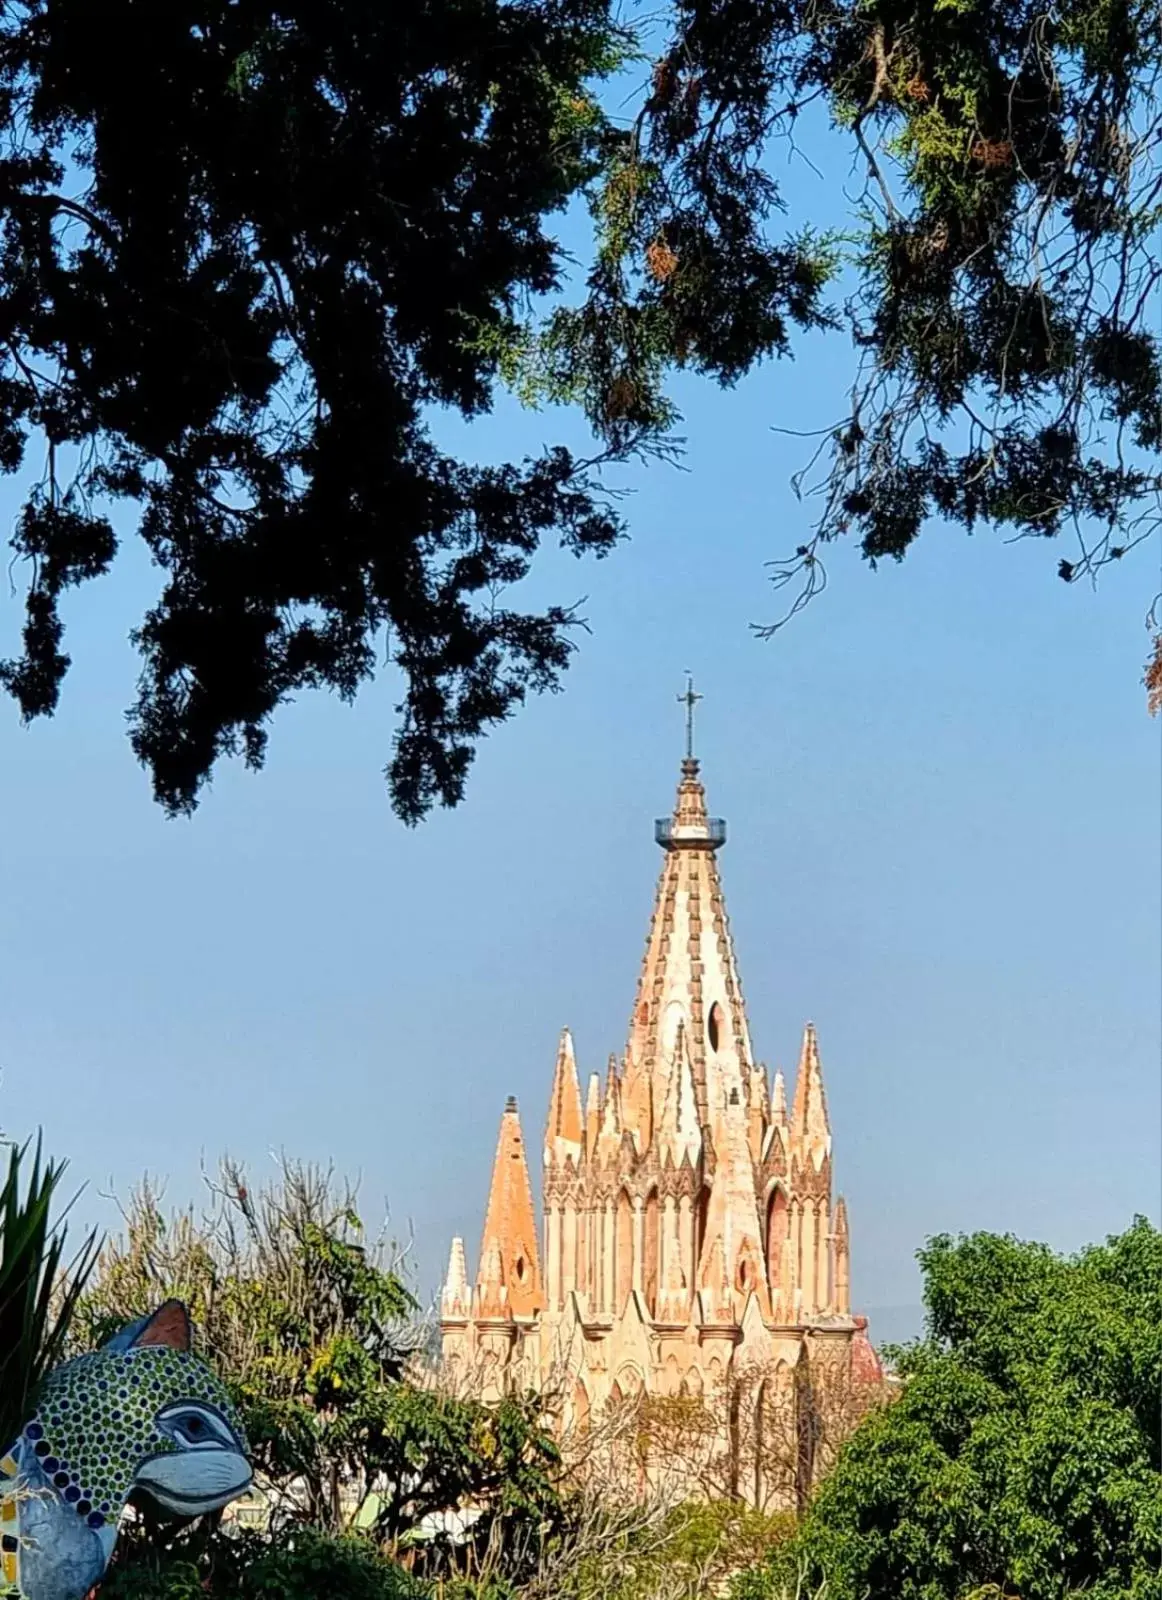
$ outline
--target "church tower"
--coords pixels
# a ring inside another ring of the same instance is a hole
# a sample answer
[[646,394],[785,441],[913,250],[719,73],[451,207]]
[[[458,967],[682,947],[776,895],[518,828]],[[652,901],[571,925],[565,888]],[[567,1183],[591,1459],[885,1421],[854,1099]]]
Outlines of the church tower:
[[[692,741],[693,686],[687,689],[687,744],[673,814],[654,824],[662,865],[624,1053],[582,1091],[571,1034],[561,1033],[542,1153],[542,1253],[532,1235],[532,1200],[515,1101],[504,1112],[475,1287],[469,1287],[462,1240],[454,1240],[442,1302],[443,1350],[448,1364],[488,1395],[512,1383],[565,1386],[576,1423],[633,1394],[707,1395],[744,1370],[773,1376],[797,1393],[808,1365],[859,1374],[864,1385],[880,1376],[863,1318],[850,1315],[847,1208],[833,1199],[831,1134],[816,1030],[805,1026],[790,1112],[781,1071],[770,1082],[765,1066],[755,1060],[719,871],[727,826],[709,814]],[[742,1472],[742,1493],[753,1479],[760,1499],[758,1467]]]

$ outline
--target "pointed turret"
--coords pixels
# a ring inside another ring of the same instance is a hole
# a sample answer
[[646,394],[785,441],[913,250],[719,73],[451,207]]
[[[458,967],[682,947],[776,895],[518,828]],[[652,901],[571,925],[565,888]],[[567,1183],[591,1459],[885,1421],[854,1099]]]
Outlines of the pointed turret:
[[598,1159],[603,1163],[608,1163],[616,1159],[621,1146],[623,1124],[621,1110],[621,1085],[617,1070],[615,1057],[611,1055],[608,1064],[606,1088],[597,1143]]
[[750,1072],[748,1094],[748,1141],[752,1158],[756,1163],[762,1158],[765,1135],[770,1119],[769,1093],[765,1068],[757,1064]]
[[777,1068],[774,1076],[771,1099],[771,1119],[774,1124],[784,1126],[787,1122],[787,1107],[784,1075],[781,1068]]
[[717,1163],[707,1213],[698,1282],[703,1294],[704,1315],[708,1306],[714,1306],[714,1320],[737,1316],[751,1293],[758,1294],[763,1312],[769,1312],[762,1232],[758,1212],[754,1169],[747,1138],[746,1111],[736,1089],[729,1090],[717,1121],[719,1132],[715,1145]]
[[785,1171],[789,1138],[785,1081],[782,1069],[776,1069],[770,1091],[768,1123],[763,1139],[762,1152],[762,1161],[770,1163],[775,1171]]
[[639,1063],[630,1056],[626,1060],[621,1082],[621,1112],[624,1126],[632,1135],[636,1151],[640,1155],[648,1149],[653,1139],[653,1080],[647,1063]]
[[655,835],[665,852],[630,1029],[627,1060],[635,1074],[646,1074],[653,1083],[653,1105],[664,1104],[668,1085],[664,1080],[680,1024],[685,1029],[701,1119],[710,1123],[731,1088],[743,1095],[752,1060],[747,1022],[717,864],[717,852],[725,842],[725,823],[708,816],[698,762],[689,756],[684,760],[673,815],[656,823]]
[[563,1165],[567,1156],[571,1156],[575,1164],[580,1160],[584,1130],[580,1093],[573,1043],[570,1031],[567,1027],[562,1032],[558,1049],[544,1148],[545,1164]]
[[531,1188],[516,1099],[510,1096],[502,1116],[482,1242],[480,1266],[477,1283],[477,1315],[483,1317],[528,1317],[544,1307],[536,1240],[536,1228]]
[[668,1158],[675,1167],[680,1166],[685,1156],[691,1166],[695,1165],[701,1152],[702,1143],[693,1073],[684,1026],[680,1024],[675,1041],[672,1061],[668,1064],[667,1084],[658,1133],[658,1155],[663,1162]]
[[672,1248],[667,1251],[665,1270],[659,1293],[658,1318],[661,1323],[684,1324],[689,1316],[690,1302],[690,1292],[680,1248]]
[[834,1310],[841,1315],[850,1315],[850,1252],[847,1210],[844,1198],[840,1196],[837,1202],[834,1221]]
[[503,1261],[498,1240],[494,1237],[483,1241],[474,1296],[474,1313],[477,1318],[493,1321],[511,1318]]
[[591,1073],[588,1081],[585,1116],[586,1150],[587,1158],[592,1159],[595,1151],[601,1120],[601,1089],[600,1078],[597,1073]]
[[441,1306],[442,1320],[446,1323],[466,1321],[471,1313],[471,1293],[468,1282],[465,1252],[462,1238],[456,1236],[452,1241],[446,1278],[441,1293]]
[[818,1172],[831,1152],[831,1138],[815,1028],[811,1022],[805,1029],[795,1088],[794,1102],[790,1120],[790,1132],[793,1149],[801,1161],[808,1161]]

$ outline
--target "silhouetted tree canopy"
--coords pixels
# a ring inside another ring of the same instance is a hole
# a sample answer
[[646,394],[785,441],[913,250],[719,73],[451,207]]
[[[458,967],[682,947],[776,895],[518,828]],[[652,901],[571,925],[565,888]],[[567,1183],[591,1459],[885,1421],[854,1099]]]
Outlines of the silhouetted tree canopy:
[[815,105],[849,141],[856,179],[865,178],[848,237],[813,247],[827,274],[846,267],[844,309],[826,316],[851,334],[861,360],[846,414],[824,431],[800,484],[815,490],[819,505],[810,537],[776,576],[776,584],[802,580],[793,610],[820,585],[822,546],[850,533],[870,562],[902,557],[929,519],[1043,537],[1071,527],[1079,540],[1058,568],[1067,582],[1091,573],[1157,528],[1162,501],[1162,294],[1162,15],[1155,0],[1070,0],[1048,9],[1036,0],[692,0],[675,6],[674,29],[630,140],[618,150],[605,178],[600,251],[583,309],[559,311],[538,343],[534,365],[542,389],[581,398],[600,432],[616,441],[624,414],[610,414],[611,375],[637,399],[628,419],[668,425],[664,372],[674,360],[728,382],[787,340],[779,310],[788,305],[806,322],[816,302],[784,298],[796,268],[755,238],[781,204],[770,161],[772,139],[792,140],[803,112]]
[[[608,554],[623,530],[598,477],[603,462],[664,449],[675,418],[665,381],[680,366],[727,385],[811,327],[853,335],[862,361],[846,414],[820,437],[819,516],[775,581],[798,584],[792,610],[823,581],[822,546],[850,532],[870,561],[901,557],[931,518],[1045,537],[1073,525],[1083,542],[1059,567],[1069,581],[1119,557],[1157,523],[1162,441],[1157,80],[1162,52],[1156,0],[910,0],[676,0],[660,24],[667,37],[628,120],[606,110],[601,91],[637,48],[608,0],[291,0],[23,1],[0,15],[0,468],[37,474],[12,538],[29,576],[23,654],[0,671],[26,719],[53,713],[68,664],[58,607],[65,590],[107,571],[118,552],[111,507],[128,501],[161,577],[160,596],[134,636],[144,664],[129,734],[167,810],[189,811],[221,754],[260,765],[274,709],[303,686],[353,696],[386,656],[404,683],[388,784],[405,820],[460,798],[477,737],[564,671],[577,618],[567,607],[521,612],[507,598],[547,538],[580,554]],[[440,409],[470,417],[486,410],[503,381],[527,398],[580,404],[600,441],[588,462],[552,446],[538,458],[483,467],[440,449],[430,427]],[[849,140],[868,185],[842,240],[782,214],[769,149],[814,104]],[[583,297],[544,316],[541,297],[562,285],[567,264],[551,220],[580,195],[592,204],[597,238]]]
[[0,115],[8,135],[0,170],[0,463],[15,470],[32,431],[47,440],[50,465],[25,506],[14,543],[33,564],[23,658],[3,670],[26,718],[53,711],[66,667],[57,602],[66,588],[107,571],[117,550],[105,503],[126,498],[141,507],[138,529],[163,575],[162,595],[136,634],[145,665],[130,735],[167,809],[189,810],[218,756],[239,749],[260,764],[271,712],[299,687],[328,686],[349,698],[372,672],[382,628],[407,685],[390,784],[405,818],[460,795],[473,737],[531,688],[551,685],[566,661],[569,615],[506,610],[499,593],[523,575],[542,537],[601,555],[615,542],[617,524],[567,450],[486,470],[440,452],[427,427],[432,406],[473,414],[487,407],[496,373],[495,337],[522,296],[551,288],[561,263],[544,221],[600,169],[606,129],[590,87],[618,58],[604,0],[495,5],[488,0],[435,0],[403,6],[356,0],[280,4],[51,0],[4,10]]

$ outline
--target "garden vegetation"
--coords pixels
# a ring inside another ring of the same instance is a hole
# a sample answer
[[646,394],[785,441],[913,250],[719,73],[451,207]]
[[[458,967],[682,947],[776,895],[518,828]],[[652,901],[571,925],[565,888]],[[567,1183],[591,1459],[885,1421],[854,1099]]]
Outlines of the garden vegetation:
[[[562,1436],[554,1395],[515,1394],[489,1406],[443,1382],[431,1330],[407,1285],[402,1259],[368,1237],[353,1196],[324,1174],[291,1165],[259,1193],[229,1164],[213,1182],[207,1215],[167,1214],[147,1186],[128,1205],[123,1236],[108,1245],[76,1305],[70,1335],[81,1348],[170,1293],[191,1304],[203,1352],[234,1391],[253,1441],[263,1504],[253,1523],[165,1524],[146,1511],[119,1547],[105,1587],[107,1600],[195,1600],[461,1596],[475,1600],[777,1600],[1162,1600],[1162,1233],[1141,1217],[1122,1235],[1067,1259],[1042,1246],[988,1234],[931,1240],[920,1253],[927,1321],[924,1338],[892,1353],[892,1399],[867,1410],[801,1511],[755,1511],[716,1482],[707,1501],[663,1501],[643,1482],[636,1497],[576,1469],[585,1455]],[[653,1415],[643,1399],[628,1428],[637,1440]]]

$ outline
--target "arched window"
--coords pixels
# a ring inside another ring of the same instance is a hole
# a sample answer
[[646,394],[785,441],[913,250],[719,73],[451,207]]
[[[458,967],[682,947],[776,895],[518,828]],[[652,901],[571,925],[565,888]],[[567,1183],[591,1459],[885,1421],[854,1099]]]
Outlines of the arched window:
[[615,1305],[615,1315],[623,1313],[633,1286],[634,1222],[633,1208],[628,1193],[623,1189],[619,1194],[617,1205],[615,1268],[616,1272]]
[[769,1197],[767,1208],[766,1227],[766,1251],[768,1278],[773,1294],[777,1294],[780,1285],[783,1245],[788,1233],[788,1218],[786,1194],[780,1186],[776,1186]]

